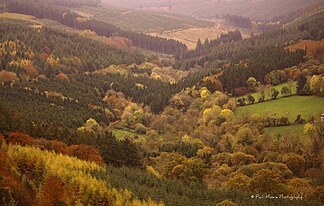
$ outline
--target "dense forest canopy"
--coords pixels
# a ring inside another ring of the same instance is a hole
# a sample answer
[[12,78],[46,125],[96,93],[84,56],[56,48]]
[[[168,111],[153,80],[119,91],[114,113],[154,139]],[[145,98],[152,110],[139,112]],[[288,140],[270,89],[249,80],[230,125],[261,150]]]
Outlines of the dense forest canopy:
[[125,37],[133,41],[134,45],[137,47],[162,53],[179,55],[187,50],[186,46],[178,41],[155,37],[135,32],[122,30],[113,25],[106,22],[95,19],[89,19],[82,16],[74,12],[70,9],[55,5],[48,5],[47,2],[40,2],[30,1],[26,2],[16,1],[12,1],[6,5],[9,11],[12,12],[27,14],[43,19],[44,18],[51,19],[60,22],[61,24],[82,30],[89,30],[93,31],[99,35],[108,37],[115,36],[120,36]]
[[[213,39],[198,39],[195,49],[189,50],[179,42],[123,30],[104,21],[89,17],[79,12],[75,12],[75,8],[85,6],[98,7],[101,2],[94,0],[58,0],[0,1],[0,11],[18,13],[1,13],[0,18],[0,205],[16,205],[21,206],[46,205],[177,206],[246,206],[291,206],[296,205],[319,206],[324,204],[324,123],[319,115],[323,113],[324,96],[323,35],[323,12],[315,12],[268,32],[269,27],[263,27],[265,33],[246,37],[238,29],[224,33]],[[238,13],[226,16],[228,24],[249,28],[255,26],[250,19]],[[105,37],[125,37],[138,48],[127,47],[120,48],[107,44]],[[270,195],[274,198],[257,198],[253,195]],[[169,11],[175,7],[167,5]]]
[[[144,62],[144,55],[134,49],[134,51],[118,49],[108,45],[73,34],[66,33],[45,27],[43,28],[34,28],[30,25],[26,25],[22,22],[9,21],[5,20],[1,20],[1,26],[0,30],[1,34],[0,40],[2,46],[1,59],[2,68],[11,71],[19,72],[19,71],[23,65],[18,64],[23,60],[30,60],[35,68],[40,72],[48,76],[54,75],[61,72],[68,73],[78,73],[84,71],[91,71],[106,67],[112,64],[125,64],[129,65],[133,63],[140,63]],[[9,64],[13,61],[18,63],[16,64]]]

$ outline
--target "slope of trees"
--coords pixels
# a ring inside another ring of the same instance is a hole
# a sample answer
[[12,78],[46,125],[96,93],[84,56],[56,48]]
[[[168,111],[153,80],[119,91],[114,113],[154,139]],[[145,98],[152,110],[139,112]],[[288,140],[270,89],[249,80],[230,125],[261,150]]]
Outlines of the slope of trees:
[[[305,52],[300,50],[293,52],[287,51],[285,47],[291,43],[302,39],[311,38],[316,39],[320,38],[321,32],[320,20],[323,16],[319,15],[314,18],[309,19],[304,23],[297,26],[287,28],[274,31],[242,40],[239,37],[239,32],[230,33],[222,36],[218,39],[214,41],[207,41],[203,44],[197,44],[198,47],[193,51],[188,52],[184,54],[182,59],[180,58],[174,65],[175,67],[187,70],[196,67],[201,67],[210,72],[204,72],[208,75],[218,74],[220,69],[224,72],[218,77],[222,81],[224,88],[231,93],[235,88],[245,86],[245,82],[248,77],[252,76],[256,77],[258,81],[263,82],[266,74],[274,70],[282,69],[300,63],[304,61]],[[225,37],[229,37],[223,41],[221,39]],[[202,69],[198,73],[203,74]]]
[[35,69],[49,77],[57,75],[61,72],[68,73],[77,73],[85,71],[91,71],[108,66],[112,64],[131,64],[135,62],[140,63],[144,61],[144,56],[138,52],[134,51],[128,51],[115,48],[77,35],[65,33],[46,28],[34,29],[24,23],[20,22],[9,21],[1,20],[1,25],[0,30],[1,36],[0,40],[1,48],[0,52],[2,68],[9,71],[13,71],[20,74],[19,70],[23,70],[26,65],[35,67]]
[[236,66],[234,65],[228,68],[224,69],[224,72],[220,79],[222,82],[225,89],[230,92],[233,92],[235,88],[242,87],[240,86],[245,86],[245,82],[248,77],[253,76],[260,82],[264,82],[264,78],[266,74],[274,70],[290,67],[299,63],[304,60],[305,52],[302,50],[298,50],[295,52],[289,52],[284,50],[277,47],[272,47],[268,48],[261,49],[255,53],[250,55],[248,68],[242,65]]
[[239,16],[227,14],[228,15],[224,15],[224,16],[226,23],[232,26],[243,28],[250,29],[252,28],[252,23],[250,19],[246,17]]
[[324,33],[323,29],[321,29],[324,25],[323,20],[324,22],[324,16],[321,12],[319,15],[314,15],[314,17],[312,17],[312,20],[301,24],[298,27],[300,30],[307,33],[309,38],[315,40],[320,40],[324,38]]
[[43,3],[38,3],[33,1],[29,2],[23,2],[15,1],[9,3],[8,6],[9,11],[12,12],[27,14],[32,15],[38,18],[46,18],[54,20],[59,22],[64,25],[75,28],[83,30],[87,29],[95,32],[99,35],[110,37],[111,36],[120,36],[125,37],[132,40],[135,46],[137,47],[162,53],[180,55],[187,50],[186,46],[178,41],[165,39],[134,32],[124,31],[106,22],[93,19],[86,19],[80,15],[74,12],[69,9],[62,7],[53,6],[49,6]]
[[38,204],[41,205],[62,205],[60,204],[70,205],[75,203],[85,205],[142,205],[151,206],[158,205],[162,206],[163,204],[157,204],[150,200],[140,200],[133,196],[131,192],[125,189],[118,190],[109,187],[106,181],[98,179],[91,174],[96,173],[106,173],[105,168],[93,162],[85,161],[53,152],[32,147],[23,147],[19,145],[11,145],[7,146],[2,146],[0,160],[2,163],[0,169],[0,188],[2,200],[4,204],[26,205],[26,206]]

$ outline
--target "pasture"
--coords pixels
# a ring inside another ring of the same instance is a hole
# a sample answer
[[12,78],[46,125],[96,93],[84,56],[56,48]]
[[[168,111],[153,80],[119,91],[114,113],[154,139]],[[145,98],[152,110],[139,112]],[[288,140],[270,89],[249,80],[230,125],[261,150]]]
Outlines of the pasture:
[[271,115],[279,117],[289,117],[290,122],[294,122],[297,116],[297,115],[301,115],[307,122],[312,116],[317,117],[324,112],[324,98],[319,97],[315,96],[292,96],[290,97],[282,98],[275,100],[265,102],[256,104],[238,107],[235,113],[236,116],[240,116],[244,115],[247,116],[256,113],[260,115]]

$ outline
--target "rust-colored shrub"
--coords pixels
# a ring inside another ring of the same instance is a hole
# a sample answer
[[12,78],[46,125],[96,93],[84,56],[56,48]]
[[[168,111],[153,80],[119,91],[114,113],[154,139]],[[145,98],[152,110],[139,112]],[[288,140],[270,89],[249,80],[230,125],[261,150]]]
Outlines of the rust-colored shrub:
[[26,206],[34,205],[32,196],[31,191],[30,191],[23,185],[19,182],[17,178],[12,175],[8,170],[8,166],[9,167],[13,166],[11,165],[7,156],[1,148],[0,151],[0,200],[5,202],[6,203],[7,203],[12,200],[10,198],[12,197],[19,204],[17,205]]
[[0,198],[6,202],[11,200],[7,199],[10,193],[14,199],[18,202],[18,205],[25,206],[29,206],[34,205],[33,202],[32,196],[30,191],[25,187],[16,179],[8,174],[4,174],[0,171]]
[[103,159],[100,154],[99,150],[94,147],[89,145],[85,145],[81,144],[82,145],[74,145],[70,146],[67,150],[67,154],[78,158],[84,160],[93,161],[97,163],[102,163],[103,161]]
[[55,177],[52,176],[47,178],[46,179],[42,185],[38,194],[37,200],[37,205],[42,206],[47,206],[66,205],[70,205],[72,192],[70,188]]
[[24,146],[28,145],[32,145],[34,139],[28,135],[20,132],[18,131],[14,132],[8,133],[8,137],[6,137],[6,139],[7,143],[16,144],[18,144]]
[[51,150],[55,151],[56,153],[60,153],[76,157],[83,160],[93,161],[99,164],[103,162],[103,158],[100,154],[99,150],[92,146],[88,145],[73,145],[69,147],[64,143],[56,140],[47,140],[43,138],[38,139],[34,139],[28,135],[17,131],[18,132],[13,132],[9,133],[7,138],[6,139],[7,142],[13,144],[18,144],[24,146],[32,146],[37,147],[42,149]]
[[30,78],[35,79],[39,76],[39,71],[32,65],[28,65],[24,67],[25,72]]
[[5,141],[4,137],[0,134],[0,148],[4,142],[5,144]]
[[42,149],[51,150],[56,151],[54,152],[59,153],[66,154],[67,152],[66,150],[68,146],[64,143],[56,140],[49,140],[42,138],[38,139],[34,139],[33,141],[33,145]]
[[16,80],[18,80],[16,73],[3,70],[1,70],[0,73],[0,83],[9,82]]
[[59,73],[56,77],[57,79],[65,81],[69,81],[70,80],[68,76],[65,74],[61,72],[62,73]]

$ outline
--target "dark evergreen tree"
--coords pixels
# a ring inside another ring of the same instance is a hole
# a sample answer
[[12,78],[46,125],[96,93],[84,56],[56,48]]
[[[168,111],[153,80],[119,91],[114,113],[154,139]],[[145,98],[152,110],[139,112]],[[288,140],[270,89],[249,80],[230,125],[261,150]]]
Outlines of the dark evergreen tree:
[[298,76],[297,81],[297,94],[300,95],[304,95],[304,94],[303,90],[307,82],[307,77],[304,75],[302,74]]

